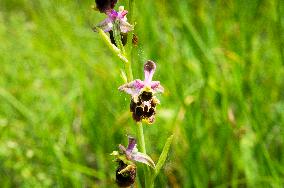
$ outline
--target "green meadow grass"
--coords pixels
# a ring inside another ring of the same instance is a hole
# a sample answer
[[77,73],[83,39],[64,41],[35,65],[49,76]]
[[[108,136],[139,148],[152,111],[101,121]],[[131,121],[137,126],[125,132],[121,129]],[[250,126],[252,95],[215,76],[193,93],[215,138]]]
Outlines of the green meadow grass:
[[[143,78],[143,64],[145,60],[152,59],[158,64],[154,80],[160,80],[166,92],[158,97],[161,101],[155,124],[144,128],[147,152],[156,162],[168,136],[174,133],[174,139],[167,161],[156,181],[156,187],[233,187],[271,187],[275,188],[284,187],[284,0],[204,0],[200,1],[188,0],[136,0],[135,12],[136,28],[135,32],[139,38],[139,44],[135,51],[135,60],[133,70],[135,78]],[[94,1],[42,0],[0,0],[0,187],[114,187],[116,165],[109,154],[116,149],[119,143],[126,144],[128,134],[135,135],[136,128],[129,111],[129,97],[116,89],[124,82],[119,75],[122,64],[118,58],[114,57],[96,33],[92,32],[91,27],[106,17],[90,9]],[[126,0],[118,4],[126,4]]]

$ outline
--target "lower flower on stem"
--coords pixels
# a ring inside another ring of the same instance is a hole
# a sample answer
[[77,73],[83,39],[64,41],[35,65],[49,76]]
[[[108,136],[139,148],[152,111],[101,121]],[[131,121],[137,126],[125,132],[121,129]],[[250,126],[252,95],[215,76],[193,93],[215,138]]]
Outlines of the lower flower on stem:
[[119,151],[113,151],[111,155],[115,156],[115,161],[118,162],[118,167],[116,171],[116,183],[121,187],[128,187],[132,185],[135,181],[136,175],[136,167],[135,162],[139,162],[147,165],[153,168],[155,168],[155,164],[151,158],[147,155],[138,151],[136,143],[136,140],[132,137],[128,136],[128,144],[127,148],[120,144],[119,147]]

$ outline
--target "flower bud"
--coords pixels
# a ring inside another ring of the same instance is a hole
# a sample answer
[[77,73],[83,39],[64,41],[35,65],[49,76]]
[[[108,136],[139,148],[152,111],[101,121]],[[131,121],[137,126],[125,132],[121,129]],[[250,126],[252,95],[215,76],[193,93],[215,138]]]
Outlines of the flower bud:
[[132,43],[135,47],[137,47],[139,42],[139,39],[137,35],[133,34]]
[[95,1],[96,3],[96,7],[100,12],[104,12],[105,13],[109,10],[113,9],[115,5],[117,2],[117,0],[97,0]]

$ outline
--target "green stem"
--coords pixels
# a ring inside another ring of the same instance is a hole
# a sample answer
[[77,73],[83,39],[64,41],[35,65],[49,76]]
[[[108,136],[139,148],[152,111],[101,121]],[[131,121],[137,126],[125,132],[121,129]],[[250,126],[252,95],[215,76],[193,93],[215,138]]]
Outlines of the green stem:
[[137,127],[138,139],[138,140],[140,144],[140,148],[141,152],[146,154],[146,150],[145,141],[144,137],[143,126],[141,122],[138,122],[137,125],[138,129]]
[[[143,126],[141,122],[138,122],[137,125],[137,132],[138,140],[140,147],[140,151],[145,154],[146,154],[146,150],[145,141],[144,137]],[[151,182],[148,181],[149,177],[149,168],[146,166],[143,167],[143,168],[145,183],[145,187],[149,187],[149,183]]]
[[[126,57],[126,52],[121,40],[121,36],[120,32],[119,25],[120,24],[116,23],[115,22],[113,31],[115,42],[117,46],[121,51],[123,56]],[[125,70],[127,77],[127,82],[129,82],[133,80],[133,77],[131,63],[131,57],[129,62],[129,60],[124,62]],[[132,49],[128,49],[130,50],[130,55],[132,51]]]
[[129,62],[125,63],[125,67],[127,76],[127,81],[129,82],[133,80],[133,76],[132,71],[131,61],[127,61]]
[[133,14],[134,0],[129,0],[128,16],[128,19],[131,24],[133,23]]
[[[130,36],[130,40],[128,40],[127,45],[129,63],[126,63],[125,66],[127,74],[128,75],[130,75],[131,76],[127,79],[133,80],[131,64],[134,60],[133,49],[132,42],[133,34],[134,34],[132,30],[129,34]],[[142,121],[137,124],[137,127],[138,140],[140,147],[140,151],[145,154],[146,154],[146,148],[144,136]],[[133,9],[134,5],[134,0],[129,0],[128,19],[130,23],[134,25],[134,13]],[[145,183],[145,187],[148,187],[152,185],[149,174],[150,170],[147,166],[145,166],[143,167]]]
[[[134,80],[133,79],[132,67],[131,66],[134,60],[133,59],[133,50],[132,41],[133,35],[133,31],[132,31],[128,33],[128,37],[131,39],[128,39],[126,46],[127,52],[128,50],[127,56],[128,54],[129,63],[125,64],[125,68],[128,76],[128,80],[130,81]],[[130,24],[134,24],[133,21],[133,14],[134,0],[129,0],[128,16],[128,20]]]
[[125,64],[129,63],[128,59],[124,56],[126,55],[123,55],[120,49],[115,46],[115,45],[111,43],[109,36],[101,29],[100,28],[96,28],[96,30],[105,43],[109,48],[112,52],[112,53],[121,59]]
[[115,45],[111,43],[109,36],[101,29],[97,27],[97,28],[94,29],[98,32],[98,33],[105,43],[114,54],[117,55],[121,53],[120,49],[118,49]]

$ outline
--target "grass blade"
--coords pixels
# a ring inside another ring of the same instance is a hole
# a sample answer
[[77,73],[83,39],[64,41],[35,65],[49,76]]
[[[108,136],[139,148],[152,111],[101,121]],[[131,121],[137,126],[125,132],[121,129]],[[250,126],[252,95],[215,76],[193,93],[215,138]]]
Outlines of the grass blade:
[[156,166],[155,173],[155,178],[158,175],[167,157],[167,155],[169,151],[173,138],[173,135],[172,135],[169,137],[168,138],[165,144],[162,152],[159,158],[158,162]]

